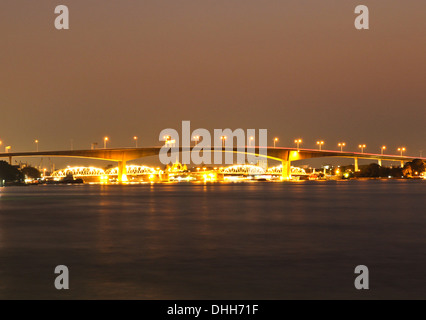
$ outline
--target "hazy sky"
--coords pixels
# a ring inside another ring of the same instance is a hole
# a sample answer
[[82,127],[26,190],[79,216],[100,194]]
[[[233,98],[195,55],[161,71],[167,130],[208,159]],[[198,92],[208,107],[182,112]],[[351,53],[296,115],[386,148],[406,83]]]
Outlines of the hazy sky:
[[[318,139],[326,140],[326,149],[337,149],[337,142],[346,141],[350,150],[356,150],[359,143],[367,143],[369,152],[378,152],[381,145],[385,143],[392,152],[399,146],[407,146],[409,154],[418,155],[421,149],[426,156],[426,1],[343,0],[256,0],[178,0],[134,1],[126,0],[56,1],[0,0],[0,139],[17,151],[34,150],[34,139],[40,139],[40,150],[69,149],[72,138],[76,149],[89,149],[92,142],[102,143],[102,137],[109,135],[111,148],[133,146],[133,135],[140,136],[140,146],[159,145],[158,136],[161,130],[169,127],[179,129],[182,120],[191,120],[192,128],[267,128],[271,139],[279,136],[281,146],[293,146],[294,137],[303,137],[306,147],[313,147]],[[71,30],[59,31],[54,28],[54,8],[59,4],[69,5]],[[370,31],[359,31],[354,28],[354,8],[361,3],[370,8]]]

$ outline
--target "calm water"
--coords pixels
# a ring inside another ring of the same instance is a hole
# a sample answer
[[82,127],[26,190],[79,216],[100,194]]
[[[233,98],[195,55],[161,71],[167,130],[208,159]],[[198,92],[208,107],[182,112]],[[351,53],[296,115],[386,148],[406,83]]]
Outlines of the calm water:
[[[426,181],[347,181],[336,182],[208,184],[166,184],[123,186],[114,185],[46,186],[0,188],[0,298],[63,298],[200,299],[377,298],[426,298]],[[370,290],[361,292],[354,289],[354,267],[361,264],[368,265],[370,272]],[[54,267],[62,263],[70,268],[70,291],[59,291],[54,288]]]

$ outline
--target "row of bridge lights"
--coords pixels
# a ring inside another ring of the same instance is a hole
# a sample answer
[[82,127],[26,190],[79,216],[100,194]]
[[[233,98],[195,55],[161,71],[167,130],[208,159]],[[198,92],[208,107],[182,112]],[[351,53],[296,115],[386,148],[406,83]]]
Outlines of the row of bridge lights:
[[[174,144],[176,140],[172,140],[170,136],[164,136],[163,138],[166,143]],[[296,145],[298,150],[300,149],[300,145],[303,143],[303,139],[297,139],[293,141]],[[325,143],[324,141],[317,141],[316,143],[320,151],[321,151]],[[343,149],[346,145],[346,142],[338,142],[338,146],[343,153]],[[402,157],[407,148],[404,147],[400,147],[397,150],[399,151]],[[222,147],[225,147],[225,143],[227,139],[227,136],[221,136],[220,138],[222,141]],[[104,149],[107,149],[107,144],[109,140],[109,137],[104,137]],[[194,136],[192,141],[195,141],[196,146],[200,140],[200,136]],[[366,148],[366,144],[360,144],[358,149],[361,149],[362,154]],[[135,143],[135,147],[138,148],[138,137],[134,135],[133,139]],[[37,138],[34,142],[36,146],[36,151],[39,152],[39,141]],[[279,140],[276,136],[273,140],[274,148],[276,148],[276,145]],[[5,146],[5,153],[9,153],[11,149],[11,146]],[[382,145],[381,150],[381,156],[388,147]],[[252,141],[254,141],[254,137],[250,137],[249,145],[251,146]],[[0,148],[3,144],[3,141],[0,140]]]
[[[12,146],[5,146],[5,152],[8,153],[10,151],[11,147]],[[0,141],[0,147],[3,145],[3,141]]]
[[[107,147],[107,143],[109,142],[109,137],[104,137],[104,149],[108,148]],[[136,135],[135,137],[134,135],[133,140],[135,144],[135,147],[138,148],[138,139],[139,139]]]
[[[300,145],[304,142],[302,139],[295,139],[294,142],[296,145],[298,150],[300,149]],[[339,147],[341,152],[343,152],[343,148],[346,146],[346,142],[340,142],[339,141],[338,146]],[[318,146],[321,152],[322,148],[325,143],[324,141],[317,141],[316,143]],[[220,138],[222,141],[222,147],[225,147],[225,143],[227,138],[227,136],[221,136]],[[193,141],[195,141],[195,145],[197,145],[201,137],[197,136],[193,136]],[[164,136],[163,138],[165,139],[166,143],[169,141],[174,144],[174,140],[169,140],[172,138],[169,136]],[[405,147],[401,147],[397,149],[401,154],[403,157],[403,153],[407,150],[406,149]],[[359,147],[361,149],[361,153],[363,153],[366,148],[366,144],[360,144]],[[276,145],[279,140],[276,136],[273,140],[274,146],[276,149]],[[383,155],[385,150],[388,148],[386,146],[382,146],[381,149],[381,154]],[[254,137],[250,137],[249,147],[251,144],[254,139]]]
[[[34,140],[34,141],[36,148],[36,152],[39,152],[39,141],[38,139]],[[107,144],[109,140],[109,137],[104,137],[104,149],[108,148],[107,147]],[[136,136],[134,136],[133,139],[135,143],[135,146],[137,149],[138,145],[138,137]],[[12,147],[10,146],[5,146],[5,153],[9,153]],[[3,141],[0,140],[0,148],[3,144]],[[71,148],[72,149],[73,149],[72,145]]]
[[[367,147],[367,145],[365,144],[361,144],[357,147],[360,149],[361,149],[361,153],[365,153],[364,152]],[[338,148],[339,146],[341,152],[343,152],[343,148],[347,145],[346,144],[345,142],[339,142],[338,144]],[[323,141],[317,141],[316,143],[318,146],[320,151],[322,150],[322,146],[326,143]],[[399,153],[400,151],[401,156],[403,156],[403,154],[406,150],[406,148],[404,147],[400,147],[397,149]],[[295,143],[297,144],[297,149],[299,149],[300,143],[303,141],[300,139],[296,140],[295,139]],[[384,152],[387,148],[386,146],[382,146],[381,149],[381,155],[385,154],[384,153]]]
[[[36,150],[38,153],[39,149],[39,140],[34,140],[34,142],[36,146]],[[5,153],[9,153],[12,147],[10,146],[5,146]],[[0,148],[3,144],[3,141],[0,140]]]

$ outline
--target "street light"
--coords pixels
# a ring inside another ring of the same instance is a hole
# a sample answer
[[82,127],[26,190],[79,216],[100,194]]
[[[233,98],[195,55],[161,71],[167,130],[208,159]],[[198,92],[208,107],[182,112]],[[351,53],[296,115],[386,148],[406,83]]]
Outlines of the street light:
[[175,147],[176,140],[174,138],[173,140],[169,140],[165,143],[168,143],[170,147]]
[[300,148],[300,144],[302,143],[302,139],[296,139],[294,142],[296,143],[298,151]]
[[200,137],[198,136],[194,136],[193,139],[195,146],[198,144]]
[[342,143],[338,143],[339,148],[340,146],[341,152],[343,152],[343,147],[347,146],[346,145],[346,143],[344,142],[340,142]]
[[405,147],[402,147],[398,148],[398,150],[401,154],[402,157],[403,155],[403,154],[406,150],[406,148]]
[[104,149],[108,148],[107,147],[107,143],[109,140],[108,136],[107,138],[106,136],[104,139]]
[[9,153],[9,151],[11,148],[11,146],[6,146],[5,148],[5,152],[8,153]]
[[279,140],[278,138],[274,138],[274,148],[276,148],[276,142],[280,141]]
[[171,136],[167,135],[166,135],[162,137],[164,138],[163,139],[165,142],[165,146],[167,146],[169,140],[171,140]]
[[251,146],[251,144],[254,139],[254,137],[252,136],[250,137],[249,146]]
[[384,153],[384,149],[385,151],[387,147],[386,146],[382,146],[381,149],[381,155],[385,154]]
[[135,147],[138,148],[138,138],[139,137],[135,136],[133,138],[135,142]]
[[320,152],[322,149],[323,144],[324,146],[324,141],[317,141],[317,144],[319,147]]
[[222,148],[226,147],[225,146],[225,142],[227,138],[226,136],[221,136],[222,144]]
[[365,150],[366,146],[364,143],[363,145],[359,145],[360,150],[361,148],[361,153],[364,153],[364,148]]
[[36,151],[39,152],[39,140],[36,140],[34,141],[36,145]]

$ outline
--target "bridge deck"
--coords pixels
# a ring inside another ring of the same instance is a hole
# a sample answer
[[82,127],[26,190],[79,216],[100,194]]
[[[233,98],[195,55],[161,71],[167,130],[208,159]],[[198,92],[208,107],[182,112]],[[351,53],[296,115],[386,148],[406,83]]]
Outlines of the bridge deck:
[[[122,148],[106,149],[84,150],[53,151],[25,152],[0,153],[0,158],[35,157],[67,157],[86,158],[117,161],[127,161],[150,156],[158,156],[162,147],[147,147],[143,148]],[[415,159],[420,159],[426,161],[426,158],[396,155],[353,152],[344,152],[328,150],[300,149],[293,148],[267,147],[250,147],[254,149],[254,153],[258,154],[265,149],[267,149],[267,157],[277,160],[289,160],[294,161],[312,158],[329,157],[348,158],[369,159],[389,161],[411,161]],[[210,147],[215,149],[210,152],[232,152],[237,153],[242,148],[249,150],[247,146],[245,147],[235,147],[231,150],[227,149],[224,150],[220,147]],[[186,152],[190,151],[195,147],[179,147],[179,152]]]

